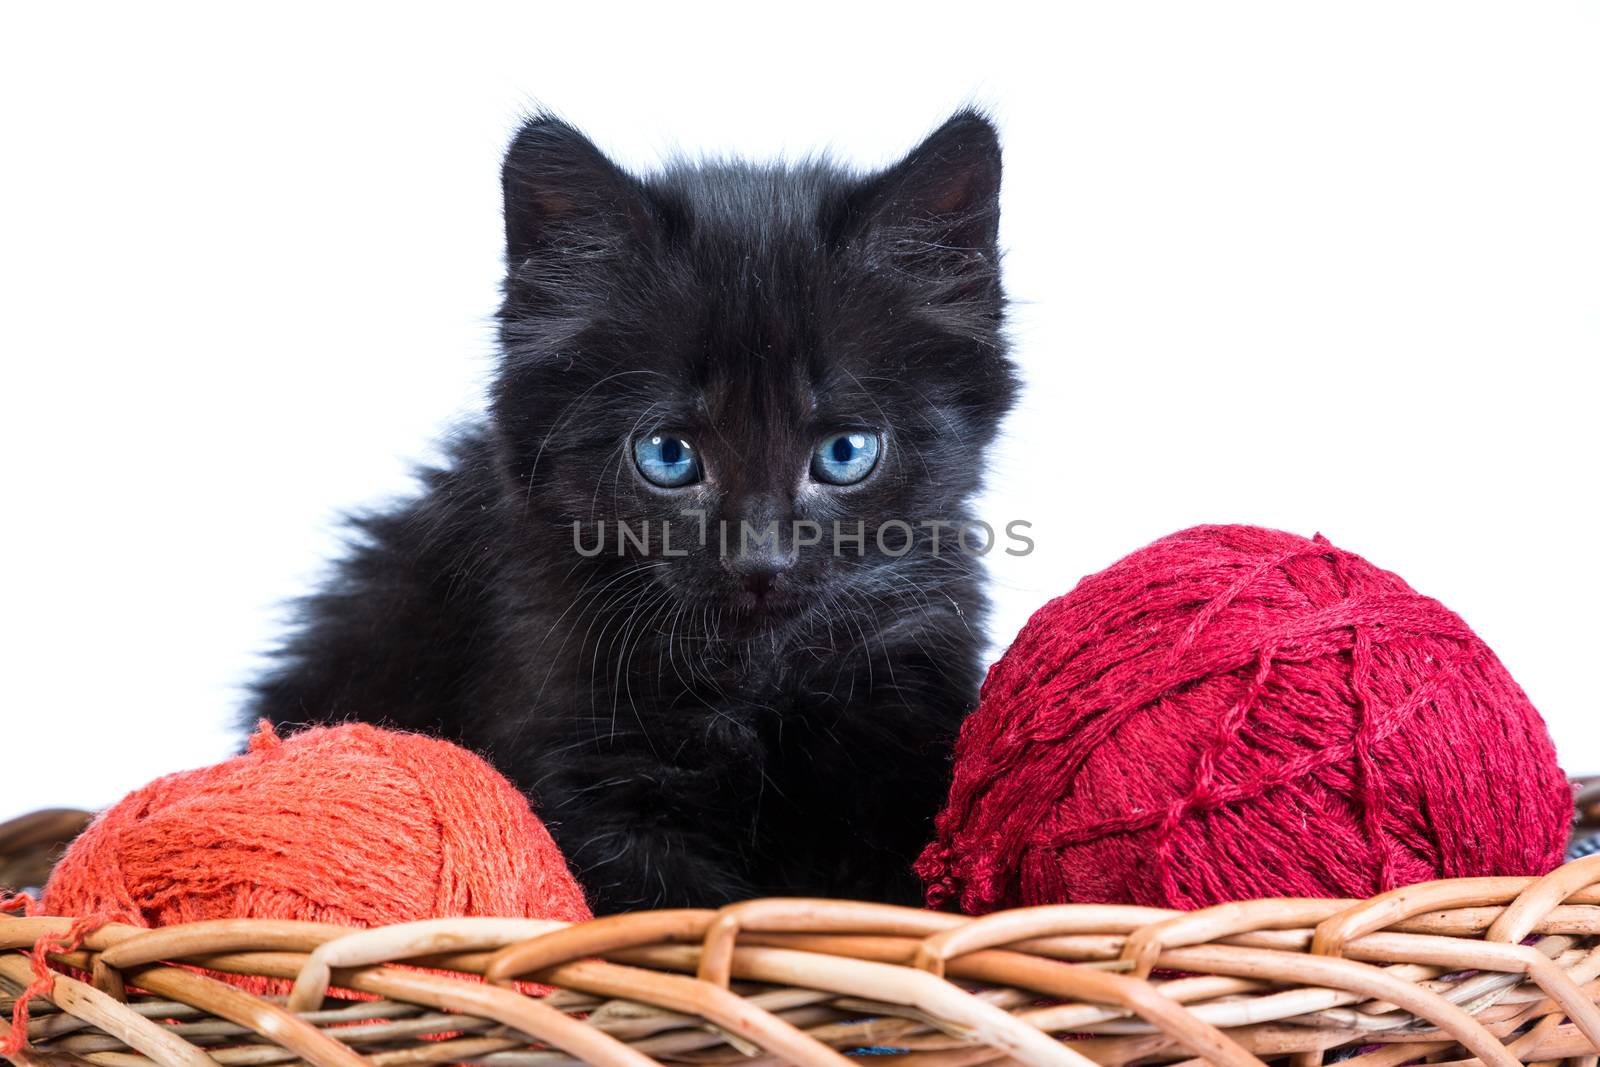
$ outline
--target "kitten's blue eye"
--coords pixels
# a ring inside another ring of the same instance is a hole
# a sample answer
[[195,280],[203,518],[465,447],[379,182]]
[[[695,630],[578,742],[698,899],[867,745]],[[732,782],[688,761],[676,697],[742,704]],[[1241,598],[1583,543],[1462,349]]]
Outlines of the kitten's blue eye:
[[691,444],[683,438],[668,434],[657,434],[638,439],[633,448],[636,465],[646,480],[661,487],[674,488],[688,485],[700,480],[702,476],[700,464]]
[[878,460],[881,444],[878,435],[862,431],[852,431],[831,436],[822,440],[815,449],[811,465],[812,476],[818,481],[838,485],[848,485],[862,481],[874,468]]

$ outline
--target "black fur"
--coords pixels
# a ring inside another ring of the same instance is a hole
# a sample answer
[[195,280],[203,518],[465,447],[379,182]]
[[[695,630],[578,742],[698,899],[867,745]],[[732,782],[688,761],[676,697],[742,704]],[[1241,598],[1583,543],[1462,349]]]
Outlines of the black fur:
[[[899,557],[880,552],[872,533],[885,520],[953,520],[968,514],[988,446],[1016,388],[1003,343],[997,231],[1000,153],[991,123],[970,109],[956,114],[896,166],[862,177],[821,159],[787,165],[679,162],[643,179],[624,173],[568,124],[541,114],[521,128],[503,163],[508,264],[500,331],[504,352],[485,423],[460,438],[446,467],[425,472],[423,493],[400,509],[356,520],[361,537],[326,588],[304,602],[302,621],[249,710],[283,724],[363,719],[442,734],[484,753],[531,797],[600,912],[668,905],[712,905],[752,894],[836,895],[914,903],[920,897],[910,868],[946,791],[950,743],[977,695],[985,607],[979,564],[920,526],[915,550]],[[819,435],[862,428],[880,431],[886,444],[876,471],[858,486],[822,486],[806,475]],[[653,430],[674,430],[697,445],[707,479],[686,489],[657,489],[636,471],[631,444]],[[574,548],[574,519],[590,548],[598,521],[673,525],[673,557],[631,546],[587,559]],[[820,546],[799,548],[792,537],[739,552],[738,523],[814,519],[828,532]],[[867,530],[865,553],[833,555],[832,521]],[[719,550],[718,520],[730,522],[730,552]]]

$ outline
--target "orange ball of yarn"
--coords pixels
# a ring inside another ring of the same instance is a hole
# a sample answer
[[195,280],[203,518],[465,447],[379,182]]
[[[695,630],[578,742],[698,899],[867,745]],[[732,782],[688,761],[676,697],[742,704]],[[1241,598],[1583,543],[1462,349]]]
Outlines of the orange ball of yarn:
[[438,917],[505,916],[580,921],[591,917],[583,896],[558,848],[521,794],[483,759],[446,741],[358,724],[316,728],[281,739],[263,722],[245,754],[202,769],[168,775],[132,793],[96,819],[72,844],[46,885],[42,903],[45,914],[92,916],[149,927],[209,919],[243,917],[309,920],[364,927]]

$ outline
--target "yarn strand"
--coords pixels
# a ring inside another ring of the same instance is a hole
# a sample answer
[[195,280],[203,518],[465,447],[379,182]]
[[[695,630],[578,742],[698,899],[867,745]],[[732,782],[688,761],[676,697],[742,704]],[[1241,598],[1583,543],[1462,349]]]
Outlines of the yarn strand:
[[[77,918],[65,933],[54,935],[46,935],[37,939],[29,954],[33,979],[18,996],[12,1006],[10,1031],[0,1043],[0,1056],[13,1057],[27,1042],[27,1029],[30,1016],[30,1003],[34,998],[52,995],[57,975],[50,967],[49,955],[76,951],[86,937],[110,921],[109,916],[98,914]],[[13,898],[0,899],[0,910],[11,910],[7,906]]]

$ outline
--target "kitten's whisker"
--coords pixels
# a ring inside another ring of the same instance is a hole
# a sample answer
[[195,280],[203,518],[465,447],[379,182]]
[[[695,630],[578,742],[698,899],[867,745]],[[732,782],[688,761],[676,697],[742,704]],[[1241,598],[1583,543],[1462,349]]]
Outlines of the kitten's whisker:
[[[671,605],[675,592],[669,588],[665,588],[650,602],[651,613],[645,624],[638,626],[638,635],[634,641],[631,651],[625,641],[622,656],[619,661],[617,670],[631,710],[639,724],[641,733],[654,751],[654,745],[650,742],[648,729],[634,699],[632,691],[632,658],[645,638],[648,625],[658,617],[663,609]],[[616,715],[617,685],[613,682],[613,723]],[[644,605],[635,610],[631,619],[641,618]]]
[[[566,665],[560,656],[576,632],[575,628],[568,628],[560,644],[553,653],[548,656],[548,664],[539,685],[523,716],[518,722],[516,729],[507,742],[510,747],[516,748],[529,722],[544,711],[543,696],[558,667]],[[606,592],[609,587],[651,568],[647,567],[637,567],[616,576],[600,588],[576,598],[562,614],[562,617],[586,603],[591,603]],[[559,622],[558,618],[538,644],[541,648]],[[582,654],[583,642],[580,642],[578,655]]]

